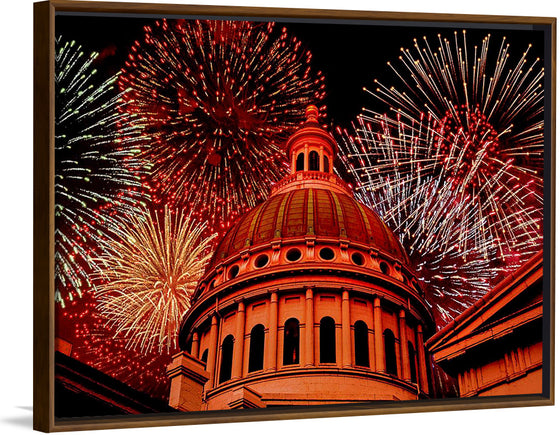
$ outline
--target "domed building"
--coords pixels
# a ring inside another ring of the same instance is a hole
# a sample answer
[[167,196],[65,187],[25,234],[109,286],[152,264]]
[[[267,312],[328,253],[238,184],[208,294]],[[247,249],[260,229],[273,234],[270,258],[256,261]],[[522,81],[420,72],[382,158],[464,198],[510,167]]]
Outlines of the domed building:
[[170,406],[184,411],[266,407],[284,405],[336,404],[377,400],[413,400],[431,397],[431,377],[424,340],[435,332],[434,321],[406,254],[395,235],[374,212],[354,199],[352,191],[333,171],[337,147],[335,139],[319,125],[317,107],[311,106],[306,110],[306,123],[288,139],[287,150],[291,164],[291,174],[276,184],[267,200],[240,218],[218,244],[213,257],[193,296],[192,306],[183,319],[179,336],[180,352],[167,369],[171,381]]

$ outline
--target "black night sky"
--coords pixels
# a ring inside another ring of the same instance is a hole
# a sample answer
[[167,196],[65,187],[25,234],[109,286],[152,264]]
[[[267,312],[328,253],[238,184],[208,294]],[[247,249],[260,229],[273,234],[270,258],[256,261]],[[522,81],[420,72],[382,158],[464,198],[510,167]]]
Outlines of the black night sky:
[[[443,38],[452,39],[454,31],[467,30],[467,40],[471,45],[480,44],[485,35],[491,34],[491,46],[496,53],[504,36],[510,44],[510,56],[512,60],[518,59],[531,43],[531,56],[543,58],[545,33],[534,26],[526,25],[486,25],[462,23],[419,23],[415,22],[395,23],[369,21],[360,23],[353,21],[328,22],[308,19],[296,22],[283,19],[276,28],[287,27],[290,35],[298,38],[313,55],[312,67],[323,72],[326,78],[327,93],[326,104],[328,109],[327,118],[330,124],[346,127],[360,112],[362,107],[383,110],[383,106],[376,107],[379,103],[362,88],[374,89],[374,78],[387,85],[398,84],[394,75],[387,65],[388,61],[397,64],[401,47],[412,48],[414,38],[422,39],[425,35],[435,47],[439,33]],[[141,39],[144,33],[143,26],[151,24],[157,19],[152,18],[99,15],[61,15],[56,16],[56,36],[62,35],[65,40],[75,40],[87,50],[94,50],[101,53],[99,69],[107,74],[117,72],[121,67],[133,42]]]

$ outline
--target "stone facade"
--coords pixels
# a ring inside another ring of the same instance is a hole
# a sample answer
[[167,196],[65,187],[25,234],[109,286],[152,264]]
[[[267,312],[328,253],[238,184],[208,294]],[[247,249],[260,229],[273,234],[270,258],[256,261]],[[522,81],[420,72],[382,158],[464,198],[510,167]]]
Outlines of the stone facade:
[[429,340],[428,344],[436,362],[450,375],[457,378],[461,397],[474,397],[528,394],[543,394],[543,255],[541,251],[498,285],[483,298]]

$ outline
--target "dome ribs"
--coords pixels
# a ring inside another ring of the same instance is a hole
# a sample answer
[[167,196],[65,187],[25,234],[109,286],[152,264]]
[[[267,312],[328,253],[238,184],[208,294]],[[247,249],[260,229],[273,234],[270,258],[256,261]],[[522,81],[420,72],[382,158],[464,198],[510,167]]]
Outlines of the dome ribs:
[[286,210],[282,234],[282,237],[291,237],[304,236],[306,232],[305,225],[305,221],[306,215],[305,210],[306,194],[305,190],[294,190]]
[[335,207],[332,193],[326,190],[316,190],[315,193],[316,200],[314,201],[316,209],[315,212],[315,223],[316,227],[315,230],[316,234],[334,237],[339,236],[339,233],[335,219],[334,209]]
[[354,240],[360,241],[364,243],[368,243],[367,232],[363,219],[354,199],[345,195],[339,195],[341,205],[342,209],[347,237]]
[[226,258],[233,251],[237,251],[241,250],[245,247],[246,243],[250,236],[249,229],[254,225],[253,221],[258,215],[260,211],[264,206],[267,203],[265,202],[256,207],[255,209],[250,212],[241,220],[238,228],[230,246],[226,251]]
[[346,230],[344,227],[344,216],[342,210],[342,209],[338,196],[331,192],[331,197],[333,200],[335,206],[337,222],[337,227],[339,231],[337,235],[338,236],[342,237],[346,237]]
[[372,226],[365,209],[364,208],[359,202],[356,202],[356,205],[361,214],[362,218],[363,221],[366,228],[366,233],[368,237],[367,243],[370,245],[374,245],[375,240],[372,240],[372,235],[373,233]]
[[282,197],[274,197],[265,203],[265,205],[259,214],[258,220],[255,224],[255,227],[251,229],[250,233],[252,236],[253,244],[257,244],[271,239],[274,237],[274,233],[276,220],[281,203]]
[[307,189],[307,195],[306,199],[307,205],[306,235],[313,235],[315,232],[314,206],[313,189]]
[[291,196],[291,192],[282,195],[282,201],[278,211],[278,216],[277,214],[274,233],[274,237],[283,237],[283,229],[285,214],[285,210],[289,200]]

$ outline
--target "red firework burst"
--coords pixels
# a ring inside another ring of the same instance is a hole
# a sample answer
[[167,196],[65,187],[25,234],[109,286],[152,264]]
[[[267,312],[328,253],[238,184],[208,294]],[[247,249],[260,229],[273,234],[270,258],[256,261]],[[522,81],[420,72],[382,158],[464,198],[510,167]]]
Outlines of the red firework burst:
[[297,39],[288,36],[286,29],[277,29],[274,23],[258,23],[242,21],[162,20],[145,29],[144,40],[133,45],[119,81],[120,89],[131,89],[127,94],[127,110],[142,117],[142,126],[149,142],[141,156],[151,165],[151,173],[144,182],[151,192],[153,202],[161,208],[164,204],[182,208],[209,222],[211,229],[220,230],[227,226],[240,214],[253,207],[266,197],[270,185],[287,174],[287,161],[281,145],[303,119],[304,108],[309,104],[320,102],[324,97],[323,74],[311,72],[311,55]]

